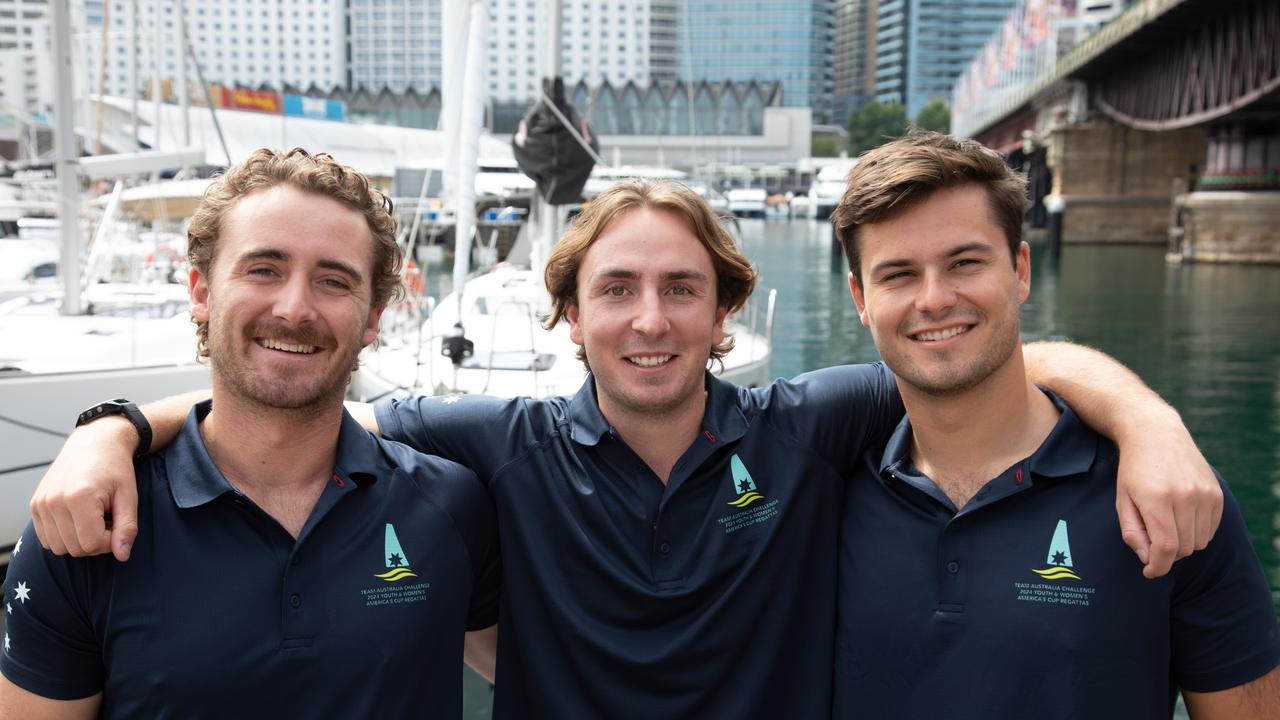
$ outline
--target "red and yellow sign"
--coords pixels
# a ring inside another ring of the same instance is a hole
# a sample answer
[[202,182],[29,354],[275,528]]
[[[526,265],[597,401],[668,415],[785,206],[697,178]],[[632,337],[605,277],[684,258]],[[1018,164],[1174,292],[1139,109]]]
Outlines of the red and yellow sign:
[[216,99],[214,103],[221,107],[230,109],[245,110],[278,114],[282,112],[282,101],[280,93],[242,88],[234,88],[220,87],[220,104]]

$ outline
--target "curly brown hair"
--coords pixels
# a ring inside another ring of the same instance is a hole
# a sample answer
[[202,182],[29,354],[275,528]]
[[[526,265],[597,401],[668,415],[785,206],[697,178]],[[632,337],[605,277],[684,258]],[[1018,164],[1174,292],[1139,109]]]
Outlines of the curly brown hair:
[[[337,162],[327,153],[313,154],[302,148],[296,147],[286,152],[269,148],[258,148],[243,162],[230,168],[209,185],[188,226],[188,258],[191,266],[208,276],[216,254],[217,240],[225,217],[240,197],[286,183],[300,190],[331,198],[363,215],[371,234],[373,250],[372,307],[379,307],[402,298],[404,293],[401,272],[403,254],[395,239],[396,226],[391,198],[370,184],[364,174]],[[208,323],[197,322],[197,357],[207,357]]]
[[[636,208],[645,208],[668,212],[680,219],[709,253],[716,276],[716,303],[730,315],[741,309],[754,290],[759,275],[714,212],[696,192],[679,182],[667,180],[632,179],[618,183],[596,196],[573,221],[548,258],[543,279],[552,299],[552,312],[544,325],[548,330],[567,317],[568,306],[577,303],[577,282],[580,265],[588,250],[613,220],[623,213]],[[722,341],[711,348],[709,360],[719,360],[732,350],[735,340],[727,333]],[[584,349],[579,347],[577,356],[589,369]]]
[[847,188],[831,217],[836,238],[840,243],[855,279],[861,288],[859,237],[862,226],[893,219],[939,190],[973,184],[985,187],[992,218],[1004,233],[1010,250],[1011,261],[1016,262],[1021,241],[1023,216],[1028,203],[1025,178],[1011,169],[1000,155],[975,141],[932,132],[918,131],[863,153],[848,175]]

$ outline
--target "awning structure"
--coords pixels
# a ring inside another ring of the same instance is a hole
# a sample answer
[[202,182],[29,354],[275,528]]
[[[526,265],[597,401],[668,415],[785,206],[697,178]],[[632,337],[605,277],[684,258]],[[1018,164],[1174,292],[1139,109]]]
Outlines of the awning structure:
[[[257,112],[215,109],[233,163],[241,161],[257,148],[264,146],[280,148],[302,147],[312,152],[329,152],[337,160],[381,181],[389,181],[397,167],[433,165],[443,157],[443,134],[438,131],[369,124],[358,124]],[[182,148],[181,109],[178,105],[162,104],[160,108],[160,131],[158,140],[155,129],[155,105],[143,101],[139,106],[139,139],[155,149],[174,151]],[[191,145],[204,147],[206,165],[225,166],[227,162],[208,108],[194,106],[189,109]],[[515,164],[508,138],[482,134],[480,140],[480,163]],[[103,103],[117,132],[129,125],[130,99],[107,96]]]

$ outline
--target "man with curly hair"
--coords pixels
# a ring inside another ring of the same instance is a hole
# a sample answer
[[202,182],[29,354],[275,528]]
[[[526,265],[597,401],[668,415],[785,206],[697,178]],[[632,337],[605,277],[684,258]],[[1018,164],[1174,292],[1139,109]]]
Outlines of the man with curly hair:
[[147,521],[127,565],[106,557],[68,559],[43,551],[30,526],[13,556],[6,584],[7,628],[0,664],[0,718],[266,717],[406,717],[429,709],[459,716],[464,632],[493,626],[497,611],[496,528],[487,493],[471,470],[371,436],[343,411],[344,390],[360,350],[375,339],[383,307],[399,293],[400,252],[395,243],[390,201],[360,174],[321,153],[258,151],[211,184],[189,227],[191,315],[212,370],[212,399],[193,407],[175,440],[163,451],[136,457],[139,509]]

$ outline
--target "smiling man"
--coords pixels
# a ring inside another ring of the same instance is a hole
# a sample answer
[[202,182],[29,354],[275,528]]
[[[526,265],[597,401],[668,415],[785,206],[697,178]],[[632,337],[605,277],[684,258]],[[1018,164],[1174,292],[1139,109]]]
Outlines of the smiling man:
[[929,133],[885,144],[861,157],[832,219],[851,266],[850,288],[862,320],[896,379],[908,415],[885,445],[868,454],[845,496],[839,560],[840,587],[835,716],[842,718],[1169,718],[1179,689],[1193,718],[1280,718],[1280,643],[1271,595],[1237,507],[1229,493],[1221,527],[1207,549],[1177,563],[1168,575],[1149,581],[1121,542],[1111,489],[1118,468],[1118,449],[1084,424],[1068,403],[1029,380],[1020,338],[1019,310],[1030,289],[1030,252],[1021,235],[1025,182],[999,156],[972,141]]
[[[189,227],[191,317],[197,324],[200,353],[212,361],[213,398],[196,406],[167,450],[137,459],[139,508],[146,521],[127,565],[109,558],[63,559],[41,549],[30,527],[13,558],[4,590],[9,612],[0,669],[0,718],[267,717],[410,717],[428,708],[454,718],[461,714],[461,661],[465,631],[492,627],[497,611],[496,530],[488,497],[473,472],[372,436],[343,412],[343,394],[359,351],[376,337],[379,315],[399,290],[400,258],[389,201],[359,174],[327,157],[294,150],[286,154],[261,149],[210,186]],[[122,411],[140,425],[146,422],[133,406],[116,401],[87,411],[82,423]]]
[[[703,199],[679,183],[627,181],[600,194],[577,217],[548,259],[545,276],[553,307],[549,326],[565,320],[591,373],[576,396],[542,400],[477,397],[421,397],[354,410],[366,425],[416,448],[466,463],[485,481],[494,501],[501,535],[503,579],[493,715],[497,718],[827,718],[831,707],[838,511],[846,483],[864,449],[883,441],[902,415],[892,376],[880,365],[832,367],[758,389],[739,388],[712,376],[706,368],[733,347],[722,322],[742,307],[755,285],[757,273]],[[1171,535],[1189,538],[1187,552],[1207,535],[1219,490],[1210,472],[1201,486],[1200,459],[1173,412],[1123,371],[1109,393],[1065,382],[1075,398],[1100,400],[1094,418],[1114,430],[1137,424],[1124,498],[1135,497],[1152,518],[1180,516],[1185,523]],[[78,430],[50,474],[54,485],[71,485],[34,501],[43,540],[60,550],[89,553],[108,549],[102,509],[112,507],[118,523],[111,533],[122,556],[132,522],[132,477],[114,474],[120,449],[138,441],[128,424]],[[1062,379],[1099,363],[1059,347],[1070,359],[1050,358],[1042,365],[1071,368],[1051,376]],[[175,421],[172,407],[147,412],[164,443]],[[1148,559],[1157,574],[1172,562],[1174,551],[1157,547]],[[1187,459],[1167,475],[1149,469],[1169,455]],[[1211,492],[1167,493],[1184,479]]]

